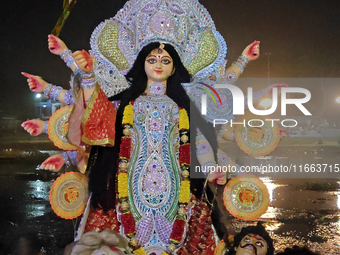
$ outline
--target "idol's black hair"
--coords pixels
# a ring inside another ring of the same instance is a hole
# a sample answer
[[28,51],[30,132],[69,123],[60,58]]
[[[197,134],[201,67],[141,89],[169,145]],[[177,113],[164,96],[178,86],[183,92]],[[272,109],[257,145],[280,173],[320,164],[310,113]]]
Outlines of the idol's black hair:
[[[261,222],[259,221],[256,226],[250,226],[242,228],[241,232],[235,235],[233,244],[230,248],[228,253],[225,253],[229,255],[234,255],[236,254],[235,247],[239,246],[241,241],[246,235],[251,234],[255,234],[261,236],[266,242],[268,247],[266,255],[273,255],[274,253],[273,240],[265,229]],[[228,242],[229,241],[225,240],[227,244]]]
[[[118,157],[122,134],[122,120],[124,108],[129,102],[134,100],[144,93],[147,87],[147,76],[145,72],[145,60],[152,50],[159,48],[160,43],[157,42],[149,44],[142,49],[138,55],[133,66],[125,76],[131,87],[115,96],[108,99],[113,100],[120,100],[120,105],[117,112],[115,128],[116,133],[115,138],[115,147],[107,147],[93,146],[90,157],[88,170],[90,170],[89,177],[89,188],[92,193],[91,203],[94,208],[101,207],[106,211],[115,207],[115,181],[118,165]],[[190,99],[185,90],[181,84],[190,82],[191,76],[182,63],[179,56],[174,47],[169,44],[165,44],[164,48],[169,54],[173,61],[174,73],[168,78],[167,83],[166,94],[180,107],[184,108],[189,113],[190,125],[190,137],[196,137],[198,127],[210,144],[213,149],[216,162],[217,148],[217,141],[215,132],[212,126],[203,118],[195,105]],[[204,183],[204,179],[191,179],[191,191],[197,198],[201,197]],[[199,165],[196,154],[195,140],[191,142],[191,167]]]
[[320,253],[317,253],[312,251],[306,246],[304,247],[294,246],[291,248],[287,248],[282,252],[277,253],[276,255],[320,255]]

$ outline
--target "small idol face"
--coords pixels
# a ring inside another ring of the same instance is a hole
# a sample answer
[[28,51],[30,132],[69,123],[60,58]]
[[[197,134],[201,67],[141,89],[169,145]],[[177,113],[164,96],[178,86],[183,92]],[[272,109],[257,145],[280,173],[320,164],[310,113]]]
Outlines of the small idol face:
[[236,255],[266,255],[268,247],[267,243],[266,242],[261,236],[253,234],[247,234],[241,241],[238,247],[235,247]]
[[172,74],[173,70],[173,61],[171,57],[167,51],[163,49],[159,48],[152,50],[152,52],[146,57],[145,64],[145,71],[148,78],[148,82],[150,83],[157,82],[163,82],[167,80]]

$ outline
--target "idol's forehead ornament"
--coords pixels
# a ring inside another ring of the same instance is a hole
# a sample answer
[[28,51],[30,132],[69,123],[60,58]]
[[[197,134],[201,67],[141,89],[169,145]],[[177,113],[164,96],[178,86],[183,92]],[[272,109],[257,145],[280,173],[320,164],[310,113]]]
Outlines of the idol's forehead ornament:
[[203,78],[214,72],[222,65],[226,55],[227,47],[224,39],[216,30],[213,20],[207,10],[196,0],[130,0],[124,6],[113,18],[106,20],[96,27],[91,37],[90,43],[96,62],[95,66],[97,74],[104,76],[111,76],[115,73],[126,74],[134,62],[139,52],[143,47],[152,42],[168,43],[174,46],[186,68],[194,78]]

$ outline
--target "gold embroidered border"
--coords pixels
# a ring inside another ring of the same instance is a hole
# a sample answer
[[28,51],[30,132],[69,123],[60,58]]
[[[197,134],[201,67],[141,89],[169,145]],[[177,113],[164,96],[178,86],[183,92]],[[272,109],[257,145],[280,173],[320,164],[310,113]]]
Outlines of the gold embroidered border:
[[[74,102],[75,102],[74,104],[71,112],[69,118],[70,119],[74,113],[74,111],[78,102],[78,100],[82,92],[82,89],[80,89],[77,94],[76,98]],[[77,150],[79,150],[83,152],[84,152],[84,149],[78,145],[71,142],[68,137],[68,133],[66,136],[67,141],[72,145],[76,146],[77,148]]]
[[[91,98],[86,108],[83,120],[82,121],[82,125],[84,131],[85,129],[85,125],[88,120],[89,119],[95,103],[99,95],[100,89],[100,87],[97,83],[96,86],[94,90]],[[99,140],[92,140],[86,137],[84,132],[84,134],[82,136],[82,141],[87,144],[90,145],[104,145],[109,144],[113,147],[115,143],[113,139],[107,138],[106,138]]]
[[94,106],[94,104],[98,97],[99,93],[100,87],[97,82],[94,90],[90,100],[86,108],[85,113],[83,118],[82,123],[83,130],[85,130],[85,125],[89,118]]
[[109,138],[105,138],[100,140],[92,140],[88,138],[83,135],[82,137],[82,141],[89,145],[104,145],[108,144],[112,146],[114,146],[115,142],[114,140]]

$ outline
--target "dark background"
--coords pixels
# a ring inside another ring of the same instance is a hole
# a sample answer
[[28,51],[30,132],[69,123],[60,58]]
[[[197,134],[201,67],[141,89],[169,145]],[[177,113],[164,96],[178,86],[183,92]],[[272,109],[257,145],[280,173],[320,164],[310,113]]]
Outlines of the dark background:
[[[258,77],[266,78],[268,74],[268,56],[264,53],[270,53],[270,76],[278,78],[331,78],[340,77],[339,47],[340,43],[340,4],[338,0],[240,0],[236,1],[226,0],[203,0],[199,1],[207,8],[215,22],[218,31],[223,35],[227,42],[228,48],[227,58],[230,65],[242,51],[245,46],[255,40],[261,40],[261,54],[260,58],[248,66],[242,77]],[[70,71],[58,57],[50,53],[47,48],[47,36],[54,26],[61,12],[62,6],[62,0],[11,0],[1,4],[1,45],[0,49],[1,59],[0,79],[1,95],[0,112],[10,113],[22,119],[31,117],[34,112],[34,96],[27,87],[26,79],[19,73],[23,71],[42,76],[45,80],[68,88],[68,83]],[[114,16],[119,9],[124,6],[125,0],[78,0],[64,26],[60,36],[71,50],[84,49],[89,50],[89,39],[94,28],[103,20]]]

